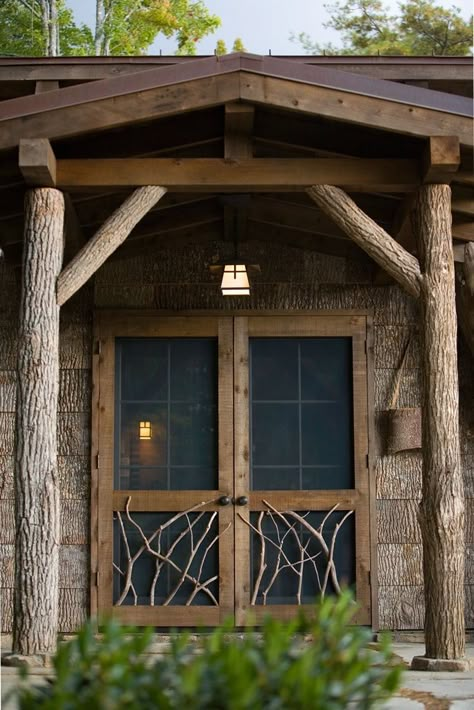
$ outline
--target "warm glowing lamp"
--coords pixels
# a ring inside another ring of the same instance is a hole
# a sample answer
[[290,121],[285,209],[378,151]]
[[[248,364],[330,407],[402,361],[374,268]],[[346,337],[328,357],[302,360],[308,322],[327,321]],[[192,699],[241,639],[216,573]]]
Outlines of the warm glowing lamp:
[[246,296],[250,295],[250,286],[245,264],[226,264],[224,268],[221,286],[222,295],[242,295]]
[[150,440],[152,437],[152,431],[151,422],[147,421],[140,421],[139,424],[139,439],[142,440]]

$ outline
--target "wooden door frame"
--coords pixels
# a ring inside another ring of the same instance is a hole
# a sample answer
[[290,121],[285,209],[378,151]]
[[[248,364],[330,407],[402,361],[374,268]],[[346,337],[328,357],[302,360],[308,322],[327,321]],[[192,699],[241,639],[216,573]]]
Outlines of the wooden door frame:
[[[354,399],[357,392],[366,424],[364,433],[358,435],[359,453],[357,457],[359,470],[365,474],[366,483],[362,492],[366,501],[367,523],[356,544],[357,584],[362,590],[362,608],[358,618],[359,623],[370,624],[377,629],[376,531],[375,486],[372,473],[374,457],[372,318],[369,310],[254,311],[243,309],[239,311],[155,311],[111,310],[96,310],[94,315],[93,384],[91,453],[92,482],[91,487],[91,615],[97,615],[99,608],[99,590],[104,580],[98,578],[100,541],[99,524],[101,506],[99,494],[99,473],[103,473],[104,462],[99,455],[104,434],[102,402],[104,386],[113,389],[113,383],[103,378],[107,355],[107,338],[157,336],[157,324],[169,323],[171,318],[176,324],[181,338],[195,334],[188,324],[200,320],[216,322],[218,318],[231,320],[233,330],[233,318],[245,318],[251,323],[250,334],[255,333],[258,326],[269,327],[270,318],[285,318],[285,335],[298,334],[294,327],[295,317],[317,318],[319,325],[314,335],[351,335],[360,368],[354,381]],[[236,351],[248,346],[242,341],[249,336],[242,331],[225,348],[218,347],[221,355],[234,363],[235,378],[230,396],[219,389],[219,408],[228,419],[234,419],[234,408],[239,406],[238,401],[248,387],[248,361],[236,363]],[[234,441],[236,447],[243,441],[242,418],[235,417],[232,437],[219,437],[219,468],[221,463],[228,468],[230,459],[235,467],[235,496],[239,495],[243,466],[248,465],[249,451],[241,446],[234,459]],[[238,590],[234,601],[232,589],[232,600],[225,598],[225,605],[231,605],[246,604]],[[248,555],[248,541],[246,551],[241,549],[242,542],[237,535],[232,553]],[[364,539],[365,558],[359,562],[357,549]],[[231,491],[223,490],[218,494],[225,494]],[[166,625],[177,623],[170,619]],[[138,606],[132,609],[137,613]]]
[[[249,490],[249,467],[250,463],[248,415],[249,407],[249,338],[256,337],[350,337],[352,342],[353,425],[354,443],[354,489],[335,491],[312,491],[319,499],[318,510],[329,510],[337,503],[344,509],[353,509],[355,517],[355,562],[357,599],[359,606],[357,623],[370,625],[372,621],[371,576],[371,511],[369,485],[369,450],[367,336],[367,319],[365,315],[357,316],[343,314],[322,317],[314,314],[293,313],[291,319],[285,319],[278,315],[262,315],[258,313],[250,316],[237,316],[234,320],[235,436],[235,464],[236,496],[248,496],[250,504],[237,511],[248,520],[251,508],[261,510],[266,509],[262,502],[265,492]],[[249,528],[236,518],[235,528],[236,570],[236,625],[245,625],[247,616],[260,621],[269,611],[285,619],[294,614],[294,605],[250,606],[250,578],[246,582],[240,581],[250,568]],[[294,491],[291,497],[296,510],[306,510],[308,506],[307,493]],[[281,506],[285,506],[286,493],[275,497],[281,498]]]
[[[120,312],[108,313],[100,312],[94,318],[94,336],[97,358],[94,368],[95,380],[93,384],[95,408],[93,428],[97,451],[92,453],[94,503],[92,508],[98,519],[92,521],[92,567],[94,571],[92,592],[95,599],[95,611],[101,614],[112,614],[125,623],[161,626],[188,626],[219,624],[233,612],[234,605],[233,590],[233,534],[231,528],[233,513],[231,506],[223,507],[218,504],[218,498],[224,495],[233,495],[233,374],[232,351],[233,326],[232,318],[226,315],[193,317],[177,315],[172,318],[162,318],[160,314],[143,316]],[[218,441],[218,463],[219,485],[218,490],[176,491],[126,491],[114,489],[114,479],[115,339],[122,337],[218,337],[218,429],[223,434]],[[113,605],[113,513],[118,510],[123,511],[130,497],[130,512],[171,512],[205,502],[198,511],[218,511],[220,540],[219,544],[219,606],[189,606]]]

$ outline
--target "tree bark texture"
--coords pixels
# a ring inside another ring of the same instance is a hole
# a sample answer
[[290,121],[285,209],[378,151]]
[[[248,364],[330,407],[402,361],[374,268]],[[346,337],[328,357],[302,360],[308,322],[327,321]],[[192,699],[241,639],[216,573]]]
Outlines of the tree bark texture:
[[463,483],[460,462],[458,404],[457,336],[454,265],[451,230],[451,193],[448,185],[425,185],[420,188],[417,196],[414,216],[422,273],[420,297],[423,419],[423,469],[422,498],[419,514],[423,543],[424,590],[426,607],[425,626],[426,657],[457,660],[465,655],[464,595],[464,508]]
[[17,418],[17,446],[15,468],[16,524],[15,607],[13,634],[13,653],[24,655],[49,654],[56,650],[58,613],[60,518],[59,483],[57,467],[57,437],[56,433],[59,378],[59,307],[56,301],[56,282],[62,266],[64,202],[61,192],[48,188],[30,190],[25,197],[25,236],[18,361]]
[[328,185],[311,186],[307,191],[310,196],[323,212],[328,216],[377,263],[388,273],[409,293],[416,298],[420,295],[420,270],[418,260],[408,252],[380,226],[364,213],[346,193],[339,188]]
[[57,283],[57,303],[62,306],[75,292],[79,290],[106,260],[125,240],[136,225],[142,218],[161,198],[166,192],[165,188],[158,186],[145,186],[134,191],[116,211],[111,215],[97,232],[66,267],[62,270]]

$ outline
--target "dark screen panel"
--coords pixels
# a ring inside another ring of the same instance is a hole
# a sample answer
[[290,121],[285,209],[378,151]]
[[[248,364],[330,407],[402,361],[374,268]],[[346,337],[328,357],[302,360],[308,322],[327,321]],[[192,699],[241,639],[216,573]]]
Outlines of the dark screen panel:
[[338,489],[352,488],[354,484],[353,454],[352,338],[250,338],[250,385],[251,485],[253,490]]
[[115,485],[118,489],[149,490],[177,490],[194,489],[211,490],[218,488],[217,453],[218,449],[217,372],[217,338],[119,338],[116,342]]

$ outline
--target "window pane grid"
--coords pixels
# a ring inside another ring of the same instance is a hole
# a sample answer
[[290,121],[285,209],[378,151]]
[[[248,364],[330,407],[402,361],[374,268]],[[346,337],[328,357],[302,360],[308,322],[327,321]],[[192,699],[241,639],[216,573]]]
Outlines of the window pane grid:
[[[352,349],[351,337],[303,338],[251,338],[249,343],[250,391],[250,445],[251,450],[250,469],[252,489],[325,490],[353,488]],[[271,469],[280,472],[278,476],[271,476]]]
[[[115,477],[115,486],[119,489],[157,489],[170,490],[203,489],[208,490],[217,488],[217,350],[215,338],[117,338],[116,344]],[[139,436],[139,421],[151,426],[151,436]]]

